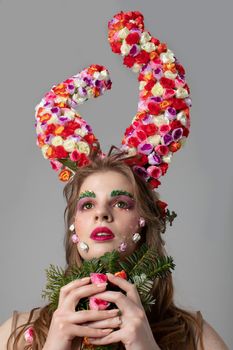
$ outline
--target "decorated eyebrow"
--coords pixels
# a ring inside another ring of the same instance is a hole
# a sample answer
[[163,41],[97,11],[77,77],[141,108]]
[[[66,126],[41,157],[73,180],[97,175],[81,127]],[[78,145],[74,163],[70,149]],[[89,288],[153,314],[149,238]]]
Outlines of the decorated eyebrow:
[[82,192],[78,198],[78,200],[79,200],[86,197],[96,198],[96,194],[92,191],[87,190],[87,191]]
[[124,195],[128,196],[133,199],[134,199],[133,195],[129,192],[124,190],[113,190],[111,193],[111,197],[119,196],[120,195]]

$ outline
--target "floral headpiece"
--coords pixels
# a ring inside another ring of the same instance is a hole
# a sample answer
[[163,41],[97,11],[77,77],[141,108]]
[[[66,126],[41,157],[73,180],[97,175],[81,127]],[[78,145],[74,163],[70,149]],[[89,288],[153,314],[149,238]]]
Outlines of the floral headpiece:
[[[121,12],[115,15],[108,24],[108,38],[112,51],[123,56],[123,63],[138,74],[139,88],[139,95],[138,110],[130,126],[126,128],[119,150],[128,156],[124,160],[138,174],[155,189],[160,185],[160,177],[166,173],[173,154],[183,146],[189,133],[190,123],[190,116],[189,111],[191,104],[191,100],[189,96],[189,88],[185,80],[185,70],[179,62],[172,51],[168,49],[166,44],[161,42],[144,29],[143,15],[137,11],[132,12]],[[98,140],[93,133],[90,125],[75,111],[79,105],[90,98],[99,96],[112,87],[108,71],[104,66],[95,64],[86,68],[78,74],[53,87],[43,98],[36,108],[36,120],[37,144],[41,149],[44,157],[49,160],[53,169],[59,172],[59,179],[67,182],[78,169],[90,162],[89,156],[93,150],[100,157],[106,156],[100,148]]]

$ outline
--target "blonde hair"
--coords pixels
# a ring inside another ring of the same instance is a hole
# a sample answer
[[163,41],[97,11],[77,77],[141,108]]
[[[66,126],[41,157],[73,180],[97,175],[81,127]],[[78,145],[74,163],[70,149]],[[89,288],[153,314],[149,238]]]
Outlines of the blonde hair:
[[[159,197],[140,176],[133,172],[130,166],[126,164],[123,160],[122,154],[118,153],[104,158],[93,157],[88,165],[79,169],[64,188],[63,193],[66,199],[67,204],[64,215],[66,234],[64,239],[67,267],[65,272],[69,273],[69,267],[75,264],[82,265],[82,260],[75,245],[71,241],[71,232],[69,228],[74,219],[77,198],[81,186],[84,180],[90,175],[97,172],[115,171],[127,176],[133,185],[134,193],[138,207],[139,215],[145,218],[146,224],[142,231],[142,238],[141,243],[146,242],[149,247],[155,247],[160,256],[166,256],[165,243],[162,237],[162,233],[166,231],[166,222],[162,214],[161,210],[156,203]],[[194,315],[186,310],[181,309],[174,304],[174,290],[173,285],[172,276],[170,273],[166,278],[154,280],[153,292],[156,302],[153,306],[151,311],[146,313],[155,339],[161,350],[190,349],[196,349],[197,339],[201,339],[201,347],[203,350],[202,337],[202,331],[201,326]],[[26,324],[22,325],[20,331],[14,341],[13,350],[17,350],[17,345],[27,327],[32,325],[34,327],[35,337],[32,347],[27,345],[24,349],[41,350],[46,340],[52,317],[52,313],[49,310],[49,305],[47,305],[40,310],[39,318],[32,322],[32,311],[31,317]]]

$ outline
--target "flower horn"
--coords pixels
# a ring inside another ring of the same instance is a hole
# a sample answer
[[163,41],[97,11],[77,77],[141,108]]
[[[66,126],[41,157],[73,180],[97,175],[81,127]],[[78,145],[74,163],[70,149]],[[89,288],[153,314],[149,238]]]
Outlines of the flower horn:
[[189,134],[190,122],[189,108],[191,105],[191,100],[189,96],[189,88],[185,80],[185,70],[165,43],[161,43],[158,39],[154,37],[144,28],[143,16],[140,12],[121,12],[115,15],[112,20],[108,22],[108,38],[112,51],[117,54],[121,54],[124,58],[122,63],[138,74],[139,88],[139,97],[138,110],[131,124],[126,130],[122,142],[121,148],[133,157],[125,161],[132,166],[134,170],[155,188],[160,185],[159,178],[165,174],[174,152],[180,149]]
[[95,98],[101,95],[107,90],[111,88],[111,82],[108,71],[104,66],[96,65],[92,65],[76,75],[55,86],[47,93],[36,107],[36,119],[37,145],[41,148],[44,158],[49,159],[53,169],[60,172],[59,175],[60,180],[67,181],[70,177],[79,167],[89,163],[88,157],[91,153],[96,151],[100,156],[104,156],[98,145],[98,140],[93,133],[90,125],[76,112],[76,108],[82,103],[92,97]]

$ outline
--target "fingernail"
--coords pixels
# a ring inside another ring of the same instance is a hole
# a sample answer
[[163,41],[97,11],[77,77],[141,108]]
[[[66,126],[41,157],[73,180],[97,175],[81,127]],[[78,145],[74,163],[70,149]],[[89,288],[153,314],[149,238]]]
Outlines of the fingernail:
[[107,285],[107,283],[102,283],[95,285],[98,287],[102,287]]
[[111,309],[113,310],[109,310],[108,313],[111,314],[118,314],[119,310],[117,309]]
[[85,277],[80,280],[82,281],[87,281],[91,278],[89,277]]
[[107,276],[113,277],[115,276],[111,273],[106,273]]

